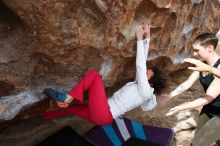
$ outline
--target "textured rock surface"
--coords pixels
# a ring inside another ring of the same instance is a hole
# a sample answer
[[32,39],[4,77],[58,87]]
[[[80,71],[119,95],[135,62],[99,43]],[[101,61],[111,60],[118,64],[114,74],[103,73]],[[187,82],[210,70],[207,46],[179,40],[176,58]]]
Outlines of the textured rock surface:
[[133,76],[135,52],[135,35],[134,28],[137,23],[149,21],[151,25],[152,37],[150,47],[149,60],[155,60],[153,64],[160,65],[166,58],[167,64],[163,68],[169,71],[174,71],[184,67],[180,65],[173,65],[173,63],[181,63],[183,58],[191,54],[191,41],[198,33],[207,31],[216,33],[220,26],[220,2],[217,0],[210,1],[206,0],[187,0],[183,1],[169,0],[126,0],[121,1],[115,0],[111,1],[91,0],[35,0],[31,1],[21,0],[1,0],[0,7],[1,14],[0,21],[0,43],[1,47],[0,54],[0,79],[14,82],[16,87],[20,87],[17,83],[23,81],[22,85],[28,86],[33,78],[41,75],[56,74],[75,77],[90,68],[95,68],[101,71],[105,79],[106,84],[111,85],[122,79],[121,74],[125,78]]
[[[90,68],[94,68],[100,71],[104,79],[109,96],[124,80],[134,77],[135,65],[135,55],[136,51],[135,28],[136,24],[143,22],[149,21],[151,28],[151,40],[149,56],[149,65],[157,65],[164,71],[171,76],[167,90],[168,92],[188,75],[181,73],[182,69],[186,68],[187,64],[181,64],[183,58],[192,55],[191,42],[198,33],[206,31],[216,33],[220,27],[220,0],[111,0],[33,0],[29,1],[25,0],[0,0],[0,97],[35,87],[58,86],[65,84],[71,84],[77,81],[81,76],[85,72]],[[164,107],[159,107],[152,112],[148,112],[144,113],[139,109],[133,111],[126,116],[146,124],[165,127],[173,127],[176,132],[175,141],[175,145],[188,145],[193,137],[196,119],[198,118],[199,109],[184,112],[174,117],[167,118],[163,115],[171,107],[188,100],[184,98],[174,100]],[[43,131],[47,134],[51,132],[54,125],[46,123],[38,119],[24,121],[25,125],[29,125],[23,133],[19,133],[23,123],[18,126],[7,127],[38,114],[47,108],[52,109],[54,105],[47,101],[32,107],[7,123],[1,123],[1,128],[5,131],[0,133],[0,145],[12,145],[16,144],[21,145],[24,140],[29,139],[28,128],[33,127],[33,135],[40,129],[48,129],[48,131]],[[196,86],[194,88],[182,96],[191,99],[203,93],[200,87]],[[92,126],[85,121],[85,129],[79,127],[81,121],[74,118],[72,122],[80,134],[83,134]],[[22,145],[28,145],[33,144],[41,139],[43,134],[42,134]],[[61,124],[55,126],[58,130],[60,126],[67,124],[69,120],[64,119]],[[179,123],[185,120],[189,120],[189,126],[185,122]],[[14,144],[10,139],[17,139]]]

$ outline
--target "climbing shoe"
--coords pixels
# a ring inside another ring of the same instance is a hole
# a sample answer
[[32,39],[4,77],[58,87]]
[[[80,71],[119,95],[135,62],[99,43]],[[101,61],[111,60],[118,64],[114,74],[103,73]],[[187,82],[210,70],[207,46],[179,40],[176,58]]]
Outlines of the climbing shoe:
[[58,92],[50,88],[45,88],[47,89],[44,89],[43,93],[48,96],[52,98],[56,101],[62,102],[66,102],[65,101],[67,97],[67,94],[65,93]]

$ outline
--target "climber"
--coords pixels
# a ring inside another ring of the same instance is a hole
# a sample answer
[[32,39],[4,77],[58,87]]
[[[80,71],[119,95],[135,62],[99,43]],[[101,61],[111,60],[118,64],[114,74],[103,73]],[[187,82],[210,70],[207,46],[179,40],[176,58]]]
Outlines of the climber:
[[[101,77],[99,73],[95,70],[91,70],[84,75],[84,76],[72,90],[68,93],[61,93],[49,88],[45,89],[44,92],[46,95],[54,99],[58,102],[58,106],[63,107],[67,107],[63,110],[57,110],[43,113],[42,116],[43,119],[49,119],[71,115],[75,115],[83,118],[97,125],[101,125],[110,124],[112,120],[117,118],[123,115],[124,113],[129,111],[140,106],[145,111],[151,110],[159,103],[164,102],[163,96],[159,96],[162,90],[165,86],[165,79],[162,78],[161,73],[158,68],[155,67],[147,69],[146,64],[148,52],[150,37],[150,28],[149,24],[141,24],[136,27],[137,46],[136,65],[136,78],[134,82],[129,82],[116,92],[108,99],[107,99]],[[87,90],[89,94],[88,105],[80,104],[75,104],[72,107],[68,106],[74,99],[83,103],[83,92]]]

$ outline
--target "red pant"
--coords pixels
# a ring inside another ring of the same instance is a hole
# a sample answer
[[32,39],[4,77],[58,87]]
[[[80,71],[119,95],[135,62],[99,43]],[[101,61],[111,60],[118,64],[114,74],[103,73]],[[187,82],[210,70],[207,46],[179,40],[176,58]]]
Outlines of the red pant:
[[88,91],[89,95],[89,99],[88,104],[89,105],[77,104],[72,107],[69,107],[64,110],[55,110],[50,112],[46,112],[42,114],[43,119],[49,119],[66,116],[71,115],[75,115],[84,118],[97,125],[101,125],[110,124],[113,120],[108,103],[105,91],[101,77],[98,72],[94,70],[90,70],[90,71],[85,74],[85,75],[78,83],[69,93],[73,98],[82,102],[83,102],[83,95],[84,91]]

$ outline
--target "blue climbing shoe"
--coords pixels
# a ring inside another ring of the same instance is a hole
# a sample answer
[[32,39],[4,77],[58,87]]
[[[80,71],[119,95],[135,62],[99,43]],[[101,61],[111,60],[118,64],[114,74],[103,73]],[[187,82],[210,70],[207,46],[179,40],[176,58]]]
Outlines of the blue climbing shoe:
[[67,94],[65,93],[58,92],[50,88],[45,88],[47,89],[44,89],[43,93],[48,96],[52,98],[56,101],[63,102],[66,100],[67,96]]

